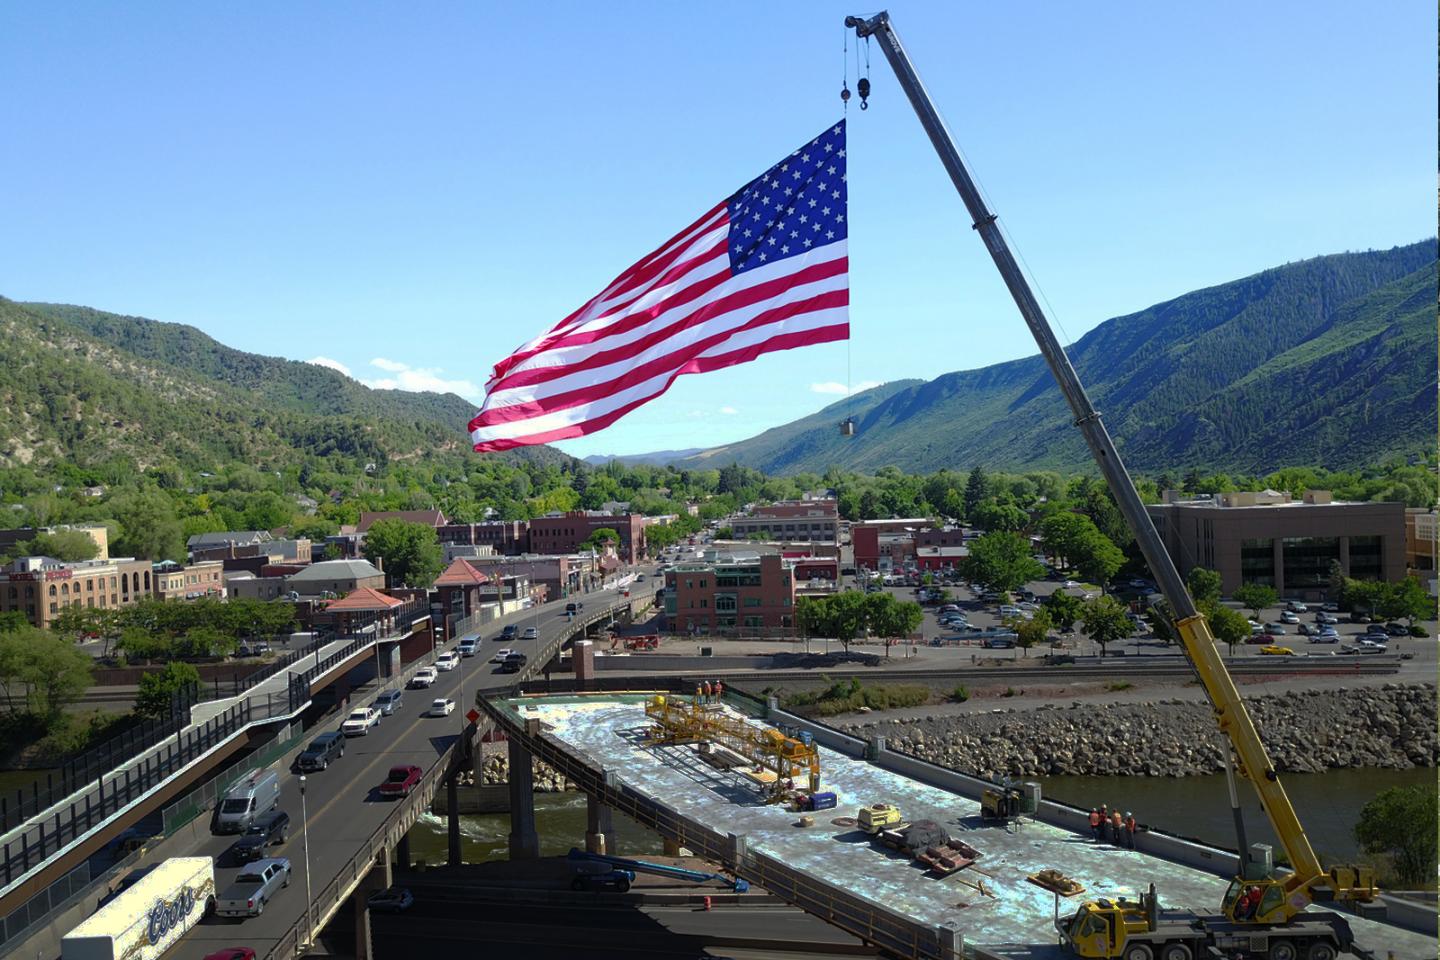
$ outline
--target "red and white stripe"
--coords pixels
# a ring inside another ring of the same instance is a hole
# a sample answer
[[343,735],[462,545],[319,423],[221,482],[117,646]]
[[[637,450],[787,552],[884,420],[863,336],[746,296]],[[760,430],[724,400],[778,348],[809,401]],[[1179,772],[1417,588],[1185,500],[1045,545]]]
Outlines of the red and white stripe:
[[731,277],[727,247],[729,226],[727,205],[720,204],[614,280],[604,290],[547,333],[527,343],[494,367],[482,408],[469,424],[475,451],[488,452],[582,436],[604,428],[638,406],[664,393],[679,375],[709,371],[750,361],[764,353],[848,338],[848,261],[846,241],[838,241]]

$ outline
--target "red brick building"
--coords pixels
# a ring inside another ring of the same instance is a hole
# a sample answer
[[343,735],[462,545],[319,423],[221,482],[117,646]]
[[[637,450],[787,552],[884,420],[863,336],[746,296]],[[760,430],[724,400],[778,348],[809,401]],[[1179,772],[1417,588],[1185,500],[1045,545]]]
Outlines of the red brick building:
[[778,554],[735,553],[718,557],[711,561],[681,564],[666,574],[665,608],[668,630],[680,634],[751,636],[790,635],[794,630],[795,580],[791,564]]
[[788,541],[820,541],[839,542],[839,523],[837,501],[833,499],[813,499],[815,500],[782,501],[753,508],[749,516],[737,518],[729,523],[736,539],[744,539],[754,534],[763,533],[773,540]]
[[538,554],[565,555],[576,553],[582,543],[586,542],[595,531],[604,528],[616,529],[620,541],[615,548],[619,559],[628,564],[635,564],[644,556],[646,548],[645,529],[645,517],[634,514],[613,515],[583,511],[572,511],[561,515],[551,515],[531,520],[529,524],[530,551]]
[[450,523],[437,528],[437,534],[441,543],[459,546],[491,546],[497,554],[514,555],[529,552],[529,525],[527,521],[492,521],[471,524],[461,523]]

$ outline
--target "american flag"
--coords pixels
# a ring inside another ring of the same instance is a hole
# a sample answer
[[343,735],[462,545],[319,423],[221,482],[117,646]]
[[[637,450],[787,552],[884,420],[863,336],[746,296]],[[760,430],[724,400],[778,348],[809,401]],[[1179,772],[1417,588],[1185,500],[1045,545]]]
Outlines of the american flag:
[[665,392],[677,377],[752,361],[764,353],[848,338],[848,282],[845,125],[843,121],[824,131],[736,192],[623,273],[573,314],[496,365],[481,409],[468,425],[476,452],[488,452],[576,437],[603,429],[637,407]]

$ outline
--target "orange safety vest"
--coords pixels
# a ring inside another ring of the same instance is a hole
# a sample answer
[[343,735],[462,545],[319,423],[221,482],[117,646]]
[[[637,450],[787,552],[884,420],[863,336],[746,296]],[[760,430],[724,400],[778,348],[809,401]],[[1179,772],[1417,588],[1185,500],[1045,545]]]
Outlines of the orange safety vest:
[[1090,826],[1092,827],[1098,827],[1102,822],[1102,818],[1098,811],[1092,811],[1089,818]]

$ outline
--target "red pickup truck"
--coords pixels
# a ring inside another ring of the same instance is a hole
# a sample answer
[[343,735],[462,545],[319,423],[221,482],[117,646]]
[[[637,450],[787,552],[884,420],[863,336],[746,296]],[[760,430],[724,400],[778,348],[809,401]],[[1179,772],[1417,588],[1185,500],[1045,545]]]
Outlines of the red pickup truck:
[[381,795],[389,797],[399,797],[408,796],[413,789],[418,785],[423,775],[423,770],[418,766],[410,765],[392,767],[385,782],[380,785],[379,790]]

